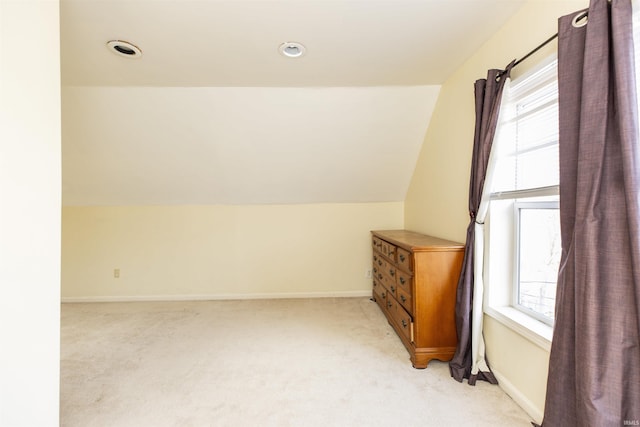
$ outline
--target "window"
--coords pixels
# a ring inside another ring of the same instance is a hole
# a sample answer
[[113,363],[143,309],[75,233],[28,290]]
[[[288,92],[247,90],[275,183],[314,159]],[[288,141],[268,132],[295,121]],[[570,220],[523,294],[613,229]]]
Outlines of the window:
[[557,276],[560,254],[558,135],[558,113],[557,60],[550,58],[528,73],[513,80],[505,89],[495,148],[497,156],[489,215],[490,259],[500,259],[500,263],[493,262],[489,283],[501,276],[504,283],[511,283],[502,302],[548,325],[553,325]]
[[[485,250],[485,281],[487,288],[485,305],[487,313],[543,347],[549,349],[554,317],[557,275],[561,250],[559,212],[557,62],[554,58],[549,58],[525,74],[515,78],[506,86],[494,148],[497,160],[493,178],[492,196],[486,222],[488,226]],[[640,0],[632,0],[637,87],[640,89]]]

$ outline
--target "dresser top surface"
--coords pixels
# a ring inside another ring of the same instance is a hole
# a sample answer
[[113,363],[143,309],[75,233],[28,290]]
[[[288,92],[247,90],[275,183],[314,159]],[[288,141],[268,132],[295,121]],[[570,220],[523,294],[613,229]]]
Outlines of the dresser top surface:
[[375,236],[411,251],[416,252],[434,250],[463,250],[465,246],[461,243],[447,240],[414,232],[406,230],[375,230],[370,233]]

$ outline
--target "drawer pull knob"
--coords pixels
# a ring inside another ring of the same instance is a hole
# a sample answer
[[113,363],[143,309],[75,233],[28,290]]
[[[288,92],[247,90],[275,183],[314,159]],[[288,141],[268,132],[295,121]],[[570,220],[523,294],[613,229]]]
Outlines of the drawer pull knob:
[[406,301],[406,299],[404,295],[401,295],[401,299],[404,304]]
[[392,293],[396,292],[395,291],[395,287],[393,286],[390,287]]
[[407,323],[403,318],[401,321],[403,328],[406,328],[407,327]]
[[404,255],[400,254],[399,257],[401,262],[404,262],[405,260],[405,259]]
[[378,260],[378,265],[381,266],[382,265],[382,261],[380,260]]
[[405,279],[402,277],[400,277],[400,282],[403,286],[405,283]]
[[390,308],[392,307],[392,304],[390,300],[388,300],[387,303],[387,307]]
[[383,277],[381,273],[379,273],[378,276],[379,279],[382,279]]
[[395,275],[395,271],[391,269],[390,268],[389,272],[392,277]]
[[374,274],[375,273],[377,273],[377,269],[375,266],[373,269]]

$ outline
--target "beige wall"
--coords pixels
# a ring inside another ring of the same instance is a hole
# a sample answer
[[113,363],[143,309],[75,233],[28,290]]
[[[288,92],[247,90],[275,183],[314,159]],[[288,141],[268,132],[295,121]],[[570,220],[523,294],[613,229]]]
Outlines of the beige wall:
[[[63,214],[62,296],[66,300],[92,299],[268,297],[291,296],[367,295],[372,287],[364,272],[370,267],[369,230],[376,229],[403,228],[403,202],[392,203],[284,205],[125,207],[64,207]],[[120,269],[120,278],[114,278],[113,269]]]
[[60,155],[60,88],[59,5],[57,0],[29,0],[9,1],[1,0],[0,5],[0,287],[2,294],[0,301],[0,426],[56,426],[59,421],[60,229],[61,178]]
[[[536,1],[527,2],[510,21],[449,78],[442,88],[423,146],[405,203],[405,228],[459,241],[464,241],[468,219],[468,187],[474,127],[473,81],[486,76],[486,69],[503,67],[513,59],[520,57],[557,31],[557,17],[588,6],[586,1]],[[533,417],[539,418],[543,410],[548,353],[496,321],[485,317],[487,326],[484,331],[487,344],[487,355],[496,374],[504,379],[503,386]],[[528,60],[514,70],[514,77],[539,59],[544,58],[557,45],[553,43],[551,47]]]

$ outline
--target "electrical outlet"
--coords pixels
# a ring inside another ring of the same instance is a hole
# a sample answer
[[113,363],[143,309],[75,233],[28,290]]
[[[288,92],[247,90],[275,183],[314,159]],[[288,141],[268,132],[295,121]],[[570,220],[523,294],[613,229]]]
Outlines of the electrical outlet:
[[116,277],[116,279],[120,277],[120,269],[117,268],[113,270],[113,275],[115,279]]
[[369,268],[365,270],[365,278],[371,279],[372,277],[372,270]]

